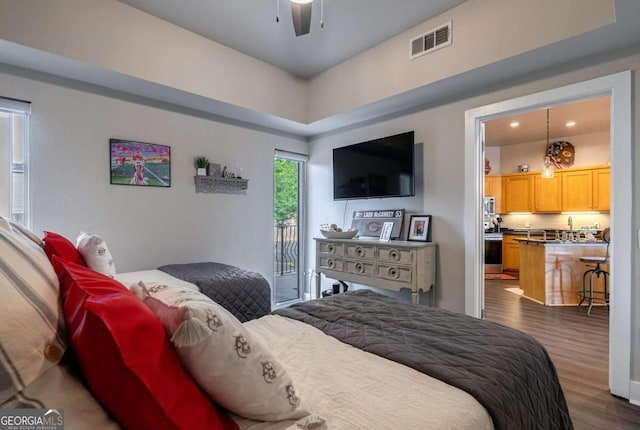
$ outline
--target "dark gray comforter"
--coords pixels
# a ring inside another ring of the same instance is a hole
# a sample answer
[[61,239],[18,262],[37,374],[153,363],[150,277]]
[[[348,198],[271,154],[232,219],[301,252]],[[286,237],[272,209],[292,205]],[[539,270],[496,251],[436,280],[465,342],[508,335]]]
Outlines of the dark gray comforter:
[[203,293],[228,310],[242,322],[262,317],[271,311],[271,291],[268,283],[263,276],[256,272],[248,271],[234,266],[211,262],[165,265],[157,268],[172,276],[197,285]]
[[273,313],[305,322],[348,344],[411,367],[470,393],[489,411],[497,430],[514,430],[569,429],[573,428],[555,368],[543,346],[530,336],[508,327],[440,309],[411,304],[366,290],[361,290],[290,306]]

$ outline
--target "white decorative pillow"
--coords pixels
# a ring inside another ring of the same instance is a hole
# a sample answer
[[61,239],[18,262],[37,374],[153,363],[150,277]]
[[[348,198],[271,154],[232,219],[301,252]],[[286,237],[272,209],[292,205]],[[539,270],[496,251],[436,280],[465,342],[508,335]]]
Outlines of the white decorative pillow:
[[105,241],[97,235],[91,235],[82,231],[76,241],[76,247],[83,258],[86,264],[89,268],[112,278],[116,275],[115,265],[111,254]]
[[185,367],[202,389],[216,402],[234,413],[252,419],[264,421],[277,421],[285,419],[297,419],[310,414],[299,405],[301,401],[296,395],[293,383],[286,370],[268,350],[254,339],[239,321],[228,311],[198,291],[179,287],[140,282],[130,287],[158,317],[169,334]]
[[23,389],[54,365],[59,362],[66,348],[66,338],[59,297],[59,285],[57,277],[44,251],[38,244],[39,240],[30,231],[0,216],[0,404]]

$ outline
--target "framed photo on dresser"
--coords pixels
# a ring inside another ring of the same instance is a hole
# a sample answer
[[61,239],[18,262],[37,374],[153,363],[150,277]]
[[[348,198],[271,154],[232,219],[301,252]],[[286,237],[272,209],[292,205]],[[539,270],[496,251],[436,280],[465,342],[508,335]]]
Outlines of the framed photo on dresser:
[[431,215],[411,215],[407,240],[412,241],[431,242]]

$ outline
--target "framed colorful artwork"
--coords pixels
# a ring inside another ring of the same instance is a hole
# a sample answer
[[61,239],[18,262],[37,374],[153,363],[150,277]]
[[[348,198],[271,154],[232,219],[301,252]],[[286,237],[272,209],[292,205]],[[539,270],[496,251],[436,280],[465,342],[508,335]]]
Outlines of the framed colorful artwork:
[[110,184],[121,185],[147,186],[158,187],[171,187],[171,150],[169,146],[118,139],[110,139]]

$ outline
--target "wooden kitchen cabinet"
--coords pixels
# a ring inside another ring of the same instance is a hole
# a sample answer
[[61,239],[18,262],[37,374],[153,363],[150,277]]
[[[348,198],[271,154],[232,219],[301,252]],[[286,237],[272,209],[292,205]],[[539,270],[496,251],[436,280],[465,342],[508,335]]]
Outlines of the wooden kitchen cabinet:
[[495,201],[495,212],[498,214],[502,213],[502,175],[484,175],[484,196],[490,196],[494,197]]
[[593,171],[593,210],[598,211],[610,211],[610,167],[595,169]]
[[[556,170],[554,178],[544,179],[537,173],[502,175],[502,186],[500,194],[500,210],[496,210],[497,213],[521,212],[548,213],[592,211],[610,212],[610,167],[606,166]],[[493,190],[494,184],[487,180],[490,176],[485,176],[485,196],[488,190]],[[493,179],[499,176],[493,174]],[[496,197],[496,205],[498,208],[498,201]]]
[[505,175],[503,181],[502,200],[502,207],[505,212],[532,212],[533,188],[533,176],[530,174],[515,174],[513,175]]
[[533,212],[540,213],[554,213],[561,212],[563,207],[562,182],[562,178],[560,175],[556,175],[552,178],[543,178],[539,175],[535,175],[533,178],[534,191],[533,189]]
[[520,255],[519,242],[515,241],[515,237],[523,237],[517,235],[507,234],[503,234],[503,240],[502,245],[503,249],[502,256],[502,264],[503,270],[512,271],[519,271],[520,265]]
[[592,170],[576,170],[559,172],[558,174],[562,179],[562,211],[580,211],[591,210],[593,206],[593,197],[592,193],[593,187],[593,179]]
[[[520,240],[527,239],[527,233],[504,233],[503,236],[502,249],[503,253],[502,258],[502,262],[503,270],[517,272],[520,270]],[[528,236],[532,239],[543,239],[544,236],[538,233]]]
[[601,168],[595,168],[579,170],[563,171],[558,174],[562,177],[562,211],[610,211],[610,167],[603,167]]

